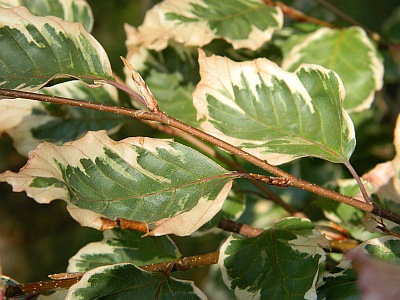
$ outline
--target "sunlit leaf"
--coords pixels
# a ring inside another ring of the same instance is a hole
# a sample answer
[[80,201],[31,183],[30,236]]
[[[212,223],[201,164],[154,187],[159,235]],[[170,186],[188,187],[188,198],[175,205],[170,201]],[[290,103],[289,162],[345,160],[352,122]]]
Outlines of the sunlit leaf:
[[[61,144],[82,137],[87,131],[94,130],[106,130],[110,134],[116,131],[122,124],[123,120],[121,116],[99,111],[80,108],[39,103],[31,100],[16,99],[14,100],[0,100],[0,123],[0,133],[3,129],[13,138],[16,149],[22,155],[27,156],[29,151],[33,150],[41,141],[48,141],[57,144]],[[107,85],[97,88],[91,88],[76,81],[72,81],[56,85],[52,87],[41,89],[40,92],[44,94],[59,96],[112,105],[119,105],[118,94],[116,88]]]
[[317,281],[320,264],[325,260],[325,253],[322,248],[328,245],[327,240],[314,227],[310,221],[295,218],[289,218],[281,221],[255,238],[244,238],[237,236],[232,236],[223,244],[219,261],[225,283],[234,290],[239,299],[315,299],[316,294],[315,285]]
[[232,44],[235,49],[242,48],[248,48],[252,50],[256,50],[266,42],[270,40],[272,35],[275,30],[281,28],[283,21],[283,15],[280,8],[268,6],[261,1],[255,0],[230,0],[228,5],[224,2],[217,0],[191,0],[187,1],[173,0],[166,0],[149,10],[142,25],[138,28],[141,38],[141,42],[147,48],[156,50],[160,50],[166,48],[168,44],[168,40],[172,39],[187,46],[202,46],[210,43],[213,39],[222,38]]
[[85,28],[89,33],[92,29],[93,25],[93,17],[91,9],[87,2],[84,0],[70,0],[66,1],[60,0],[34,0],[36,1],[28,0],[0,0],[0,6],[11,8],[12,7],[25,6],[31,13],[37,16],[49,16],[49,15],[58,17],[67,21],[76,22],[82,22]]
[[179,259],[181,256],[173,241],[168,237],[142,237],[143,234],[137,231],[123,230],[115,227],[112,231],[105,231],[103,241],[91,243],[84,247],[75,255],[70,259],[69,263],[68,272],[85,272],[97,267],[109,265],[117,263],[131,263],[139,266],[146,265]]
[[69,290],[66,300],[107,299],[155,299],[159,287],[160,293],[158,299],[206,299],[205,295],[191,282],[187,281],[179,280],[169,277],[165,278],[163,274],[150,273],[142,270],[131,264],[118,264],[110,266],[100,267],[86,273],[82,279]]
[[194,104],[198,112],[198,118],[203,121],[200,126],[207,132],[257,156],[273,164],[280,164],[304,156],[312,156],[338,163],[347,162],[354,149],[355,145],[354,129],[350,118],[343,108],[344,91],[341,81],[335,73],[321,67],[313,65],[303,65],[293,73],[286,72],[279,68],[275,63],[263,58],[248,62],[237,63],[222,57],[216,56],[206,57],[202,51],[200,57],[201,80],[194,94]]
[[[349,255],[343,258],[340,262],[338,266],[333,269],[330,273],[324,275],[322,283],[318,288],[318,297],[321,299],[348,299],[352,297],[351,299],[360,299],[360,294],[357,282],[358,276],[354,270],[351,261],[348,259],[352,257],[356,260],[359,256],[358,252],[360,252],[389,263],[398,265],[396,268],[400,270],[400,239],[392,236],[385,236],[366,241],[349,252]],[[385,285],[380,277],[383,274],[377,271],[381,268],[379,266],[374,266],[374,270],[368,267],[363,270],[362,265],[357,266],[361,268],[361,272],[365,272],[368,277],[369,286],[372,287],[372,282],[375,282],[373,289],[374,290],[384,296],[385,289],[391,288],[394,286],[390,284],[390,288]],[[363,286],[366,282],[362,282]],[[383,264],[383,269],[386,269]],[[370,298],[373,299],[380,299],[378,298]]]
[[104,50],[98,42],[83,28],[82,24],[65,21],[56,17],[40,17],[32,15],[26,8],[22,7],[11,9],[0,7],[0,87],[12,89],[37,90],[52,79],[64,77],[78,78],[92,85],[97,79],[113,79],[110,63]]
[[111,140],[103,130],[98,132],[90,132],[82,139],[59,146],[45,142],[29,154],[30,158],[26,166],[17,173],[8,171],[0,175],[0,181],[6,181],[13,186],[14,191],[26,191],[28,195],[40,203],[47,203],[58,198],[68,202],[71,215],[82,224],[96,228],[101,228],[101,216],[111,219],[122,218],[156,225],[151,235],[160,235],[172,233],[179,235],[189,235],[213,217],[221,208],[232,184],[232,180],[236,175],[224,169],[208,158],[193,149],[172,141],[139,137],[128,138],[118,142]]
[[374,98],[375,91],[381,89],[383,82],[383,65],[379,58],[375,48],[362,29],[357,27],[353,27],[346,29],[335,29],[323,28],[318,30],[299,40],[299,36],[295,36],[296,43],[290,42],[283,47],[285,54],[282,63],[283,68],[290,71],[294,71],[303,63],[317,64],[334,71],[339,75],[343,82],[346,92],[346,97],[344,102],[344,106],[347,111],[361,111],[369,108]]

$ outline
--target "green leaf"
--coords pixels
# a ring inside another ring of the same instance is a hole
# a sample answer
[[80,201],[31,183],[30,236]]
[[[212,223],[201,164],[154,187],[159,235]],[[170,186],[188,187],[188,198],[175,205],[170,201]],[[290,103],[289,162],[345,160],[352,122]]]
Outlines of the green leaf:
[[[140,42],[140,38],[136,29],[126,24],[125,28],[127,36],[126,44],[128,49],[127,59],[141,75],[152,92],[161,110],[171,116],[186,123],[195,127],[199,127],[199,123],[196,119],[197,113],[194,107],[192,95],[199,80],[197,56],[197,50],[192,48],[186,48],[179,44],[174,43],[162,51],[147,50]],[[132,89],[136,89],[136,86],[131,79],[128,73],[126,82]],[[132,104],[137,106],[137,102]]]
[[325,253],[321,246],[328,246],[327,240],[314,227],[311,222],[304,219],[294,218],[288,218],[279,222],[255,238],[244,238],[237,236],[232,236],[225,242],[220,251],[221,255],[219,261],[224,280],[227,286],[234,290],[238,298],[243,299],[315,299],[315,285],[317,281],[320,264],[325,260]]
[[[122,125],[123,119],[120,115],[117,115],[99,111],[81,108],[42,103],[20,99],[4,100],[0,101],[0,132],[5,131],[13,138],[16,149],[21,155],[28,156],[28,152],[36,148],[39,143],[43,141],[48,141],[57,144],[61,144],[82,137],[87,131],[104,129],[110,134],[114,133]],[[117,88],[107,85],[97,88],[91,88],[76,81],[70,81],[47,88],[41,89],[40,92],[49,95],[53,95],[116,106],[119,105]]]
[[323,28],[300,38],[295,36],[296,43],[289,41],[287,45],[283,45],[284,55],[284,59],[282,62],[282,68],[289,71],[295,71],[302,63],[317,64],[334,71],[339,75],[343,82],[346,92],[346,98],[344,102],[345,109],[349,112],[361,111],[369,108],[374,98],[375,91],[381,89],[383,82],[383,65],[378,56],[378,53],[362,29],[357,27],[353,27],[346,29],[335,29]]
[[400,42],[400,34],[399,36],[400,28],[400,6],[398,6],[392,13],[390,17],[386,19],[382,27],[383,33],[386,37],[388,39],[394,44],[396,43],[399,44]]
[[65,21],[54,17],[39,17],[32,15],[25,7],[18,7],[14,9],[0,8],[0,61],[0,87],[11,89],[36,90],[42,87],[52,79],[61,78],[77,78],[94,85],[96,80],[113,78],[110,63],[104,50],[98,42],[83,28],[82,24]]
[[63,1],[61,0],[34,0],[36,1],[28,0],[0,0],[0,6],[6,7],[8,8],[13,7],[24,6],[33,14],[37,16],[54,16],[58,17],[67,21],[76,22],[82,22],[85,28],[89,33],[92,30],[94,21],[91,9],[86,1],[78,0]]
[[165,236],[159,237],[142,237],[143,234],[137,231],[123,230],[119,228],[114,228],[113,230],[105,231],[103,241],[91,243],[85,246],[75,255],[69,261],[68,272],[85,272],[97,267],[119,263],[131,263],[139,266],[146,265],[179,259],[181,256],[176,246],[170,238]]
[[155,274],[144,271],[131,264],[118,264],[111,266],[100,267],[91,271],[86,273],[80,282],[71,287],[65,300],[110,299],[155,299],[158,288],[160,287],[160,293],[158,299],[206,299],[206,297],[192,282],[174,279],[169,277],[165,278],[163,274]]
[[[353,270],[351,262],[347,257],[344,257],[336,267],[328,274],[324,275],[322,283],[318,288],[318,299],[360,299],[360,294],[357,284],[357,273]],[[400,264],[400,239],[392,236],[385,236],[366,241],[350,251],[349,254],[360,251],[372,257],[394,264]]]
[[111,219],[122,218],[152,224],[157,228],[151,231],[152,235],[174,234],[179,235],[189,235],[211,219],[221,208],[232,184],[232,180],[236,175],[224,169],[205,156],[193,149],[172,141],[138,137],[128,138],[118,142],[111,140],[103,130],[98,132],[89,132],[82,139],[59,146],[48,143],[44,143],[30,153],[30,158],[26,166],[17,173],[9,171],[0,175],[0,181],[6,181],[13,185],[14,191],[26,191],[28,195],[40,203],[48,203],[56,198],[68,202],[70,213],[83,225],[102,229],[102,216]]
[[347,162],[355,147],[355,138],[353,125],[348,115],[342,107],[344,92],[341,81],[335,73],[321,67],[313,65],[304,65],[293,73],[285,72],[274,63],[264,58],[257,59],[253,61],[237,63],[222,57],[216,56],[206,57],[202,51],[200,57],[201,80],[194,94],[194,104],[198,112],[198,118],[202,119],[201,127],[207,132],[228,142],[272,164],[280,164],[303,156],[312,156],[338,163]]
[[281,28],[283,23],[283,15],[280,8],[268,6],[261,1],[255,0],[230,0],[228,5],[224,2],[217,0],[198,0],[182,1],[166,0],[156,6],[147,13],[143,24],[139,28],[142,44],[149,49],[160,50],[166,48],[169,40],[172,39],[187,46],[196,46],[200,47],[210,43],[213,39],[222,38],[231,44],[235,49],[242,48],[248,48],[252,50],[258,49],[266,42],[270,40],[274,31]]

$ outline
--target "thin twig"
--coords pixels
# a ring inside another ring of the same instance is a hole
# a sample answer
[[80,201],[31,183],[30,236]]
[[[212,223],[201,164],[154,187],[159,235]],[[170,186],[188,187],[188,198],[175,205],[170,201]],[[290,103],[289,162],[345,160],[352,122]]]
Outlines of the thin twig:
[[[194,136],[180,130],[157,123],[141,120],[153,128],[172,136],[177,136],[185,140],[195,146],[199,150],[211,157],[213,157],[224,163],[226,165],[242,173],[248,173],[248,171],[239,163],[235,161],[231,161],[224,156],[217,152],[217,151]],[[250,183],[253,185],[263,193],[261,197],[269,200],[275,203],[280,206],[288,212],[293,215],[297,215],[300,213],[290,205],[285,202],[280,196],[272,191],[265,185],[261,183],[253,178],[248,178]]]
[[276,6],[280,7],[285,16],[287,16],[297,21],[303,22],[307,22],[322,26],[328,27],[330,28],[334,28],[336,27],[329,23],[319,19],[308,16],[297,10],[293,8],[288,6],[281,2],[280,1],[274,2],[270,0],[263,0],[266,5],[271,6]]
[[[6,291],[5,296],[8,298],[12,298],[30,295],[33,294],[40,294],[63,289],[68,289],[81,280],[85,273],[63,273],[51,275],[52,280],[48,280],[23,284],[11,285],[6,285]],[[167,271],[185,271],[194,268],[207,266],[217,263],[219,258],[219,252],[205,253],[207,254],[185,257],[177,260],[141,266],[138,267],[145,271],[157,273],[163,273]]]
[[212,144],[213,144],[227,152],[237,156],[263,169],[276,176],[281,177],[286,179],[288,185],[300,188],[321,196],[352,206],[361,210],[374,213],[379,212],[381,216],[400,224],[400,217],[392,213],[379,208],[374,205],[355,198],[346,196],[339,193],[298,178],[267,162],[220,139],[171,117],[161,112],[149,112],[114,106],[71,99],[28,92],[19,91],[4,89],[0,89],[0,95],[12,98],[22,98],[67,105],[103,111],[127,116],[140,119],[159,122],[183,131]]
[[386,47],[388,43],[377,33],[372,30],[365,25],[355,19],[336,6],[329,2],[325,0],[316,0],[319,4],[335,14],[337,16],[350,24],[358,26],[364,29],[371,38],[372,39],[378,43]]

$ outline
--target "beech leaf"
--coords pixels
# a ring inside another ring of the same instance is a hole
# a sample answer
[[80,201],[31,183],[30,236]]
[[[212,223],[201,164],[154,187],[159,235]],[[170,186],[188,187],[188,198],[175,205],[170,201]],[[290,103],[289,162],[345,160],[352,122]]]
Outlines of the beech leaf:
[[187,1],[175,0],[166,0],[149,10],[142,25],[138,28],[141,38],[141,42],[147,49],[160,50],[166,48],[170,39],[172,39],[187,46],[196,46],[200,47],[210,43],[213,39],[222,38],[231,43],[234,49],[243,48],[248,48],[252,50],[258,49],[266,42],[270,40],[274,31],[281,28],[283,23],[283,14],[279,7],[271,7],[258,0],[230,0],[228,7],[225,3],[218,0],[191,0]]
[[143,238],[141,232],[134,231],[117,228],[112,229],[104,232],[104,236],[103,241],[91,243],[85,246],[69,260],[68,272],[85,272],[97,267],[119,263],[132,263],[139,266],[180,259],[181,255],[176,246],[168,236],[156,237],[149,237]]
[[233,235],[221,246],[219,263],[225,284],[231,289],[235,291],[236,296],[241,299],[316,299],[315,285],[317,281],[320,264],[325,260],[325,252],[321,247],[329,247],[326,238],[320,234],[308,220],[296,218],[287,218],[277,223],[263,233],[254,238],[245,238]]
[[42,87],[52,79],[61,78],[77,78],[93,85],[97,79],[113,79],[110,62],[104,50],[98,42],[86,31],[81,23],[68,22],[54,16],[42,17],[34,16],[23,6],[12,9],[0,7],[0,59],[1,63],[0,72],[0,87],[11,89],[36,90]]
[[189,235],[211,219],[221,208],[229,192],[233,180],[237,175],[224,169],[205,156],[193,149],[172,141],[139,137],[134,137],[115,142],[108,137],[105,131],[88,132],[82,139],[59,146],[45,142],[30,154],[29,162],[17,173],[7,171],[0,175],[0,181],[5,181],[12,185],[14,191],[26,191],[28,195],[40,203],[48,203],[56,199],[67,201],[71,215],[83,225],[102,229],[102,216],[111,219],[122,218],[152,224],[156,226],[149,234],[154,235],[174,234],[179,235]]
[[[360,27],[353,27],[346,29],[336,29],[322,28],[302,38],[300,42],[294,43],[289,40],[288,45],[293,45],[293,47],[283,46],[285,54],[282,63],[282,68],[289,71],[295,71],[302,63],[308,63],[317,64],[334,71],[339,75],[343,82],[346,92],[346,98],[344,102],[344,106],[348,112],[355,112],[364,110],[369,108],[374,99],[375,91],[381,90],[383,82],[383,64],[378,57],[378,53],[374,46],[368,38],[365,32]],[[298,40],[298,35],[294,39]]]
[[[29,100],[19,99],[8,100],[7,98],[0,101],[0,133],[4,131],[11,136],[14,142],[14,146],[21,155],[27,156],[29,151],[33,150],[41,141],[48,141],[57,144],[61,144],[82,137],[87,131],[104,129],[110,134],[118,130],[121,125],[123,120],[121,116],[104,112],[75,107],[62,106]],[[111,105],[119,105],[118,94],[116,87],[108,85],[96,88],[91,88],[77,81],[71,81],[39,90],[43,94],[52,95]]]
[[92,29],[94,21],[92,12],[90,7],[85,0],[71,0],[67,1],[59,0],[34,0],[36,1],[28,0],[0,0],[0,6],[6,7],[8,8],[13,7],[24,6],[33,14],[37,16],[49,16],[49,15],[58,17],[67,21],[76,22],[81,22],[89,33]]
[[162,274],[146,272],[131,264],[115,264],[115,265],[100,267],[86,273],[81,280],[70,288],[66,300],[107,299],[155,299],[159,287],[160,293],[158,299],[206,299],[206,296],[192,282],[179,280],[170,277],[166,277]]
[[339,77],[334,72],[315,65],[302,65],[293,73],[286,72],[270,61],[264,58],[239,63],[214,55],[208,58],[201,50],[199,59],[201,79],[194,94],[194,102],[203,130],[275,165],[284,163],[305,156],[313,156],[337,163],[343,163],[348,161],[355,147],[355,135],[352,121],[342,106],[345,92]]
[[[196,117],[196,111],[193,105],[193,101],[192,94],[195,89],[195,85],[199,82],[197,51],[191,48],[187,48],[175,43],[171,43],[168,48],[161,51],[147,50],[140,42],[140,36],[136,28],[125,24],[125,29],[127,37],[126,43],[128,52],[126,59],[130,62],[141,75],[152,92],[161,110],[167,114],[194,127],[199,127]],[[126,82],[132,89],[136,89],[136,85],[132,80],[127,68],[124,69],[127,78]],[[133,106],[140,107],[137,102],[133,102]]]

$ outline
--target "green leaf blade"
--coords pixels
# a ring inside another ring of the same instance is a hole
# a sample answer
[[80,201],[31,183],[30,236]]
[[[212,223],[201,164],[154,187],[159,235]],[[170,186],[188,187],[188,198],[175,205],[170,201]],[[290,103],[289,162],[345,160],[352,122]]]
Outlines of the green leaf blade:
[[337,163],[342,163],[348,160],[355,147],[355,137],[353,124],[342,106],[344,91],[340,80],[335,73],[318,66],[304,65],[292,73],[285,72],[272,62],[265,59],[259,59],[249,62],[236,63],[225,58],[214,56],[207,58],[202,52],[200,58],[201,74],[202,78],[194,94],[194,104],[198,112],[198,119],[206,120],[200,125],[205,131],[274,164],[281,164],[303,156],[314,156]]
[[76,0],[67,1],[55,0],[38,0],[34,1],[28,0],[0,0],[0,6],[6,7],[8,8],[13,7],[24,6],[33,14],[37,16],[55,16],[68,21],[75,22],[80,22],[84,24],[85,29],[89,32],[92,30],[94,21],[92,12],[90,7],[86,1]]
[[146,272],[131,264],[117,264],[109,266],[101,267],[86,273],[79,283],[76,284],[70,289],[66,299],[70,300],[99,299],[154,299],[158,288],[160,287],[159,299],[206,299],[206,296],[191,282],[175,279],[170,277],[165,280],[163,274],[157,274]]
[[69,22],[53,17],[38,17],[33,15],[24,7],[9,9],[0,7],[0,35],[2,42],[0,46],[0,59],[2,63],[0,74],[0,87],[12,89],[37,90],[53,79],[60,78],[78,78],[89,84],[94,84],[96,80],[113,78],[110,63],[104,50],[98,42],[83,28],[82,24]]
[[315,294],[315,285],[318,275],[318,267],[325,259],[325,254],[320,245],[326,246],[327,242],[321,234],[315,230],[313,225],[307,221],[290,217],[278,223],[265,232],[254,238],[244,239],[237,237],[232,237],[222,246],[219,262],[225,283],[234,291],[239,298],[270,299],[307,298],[313,298]]
[[[25,191],[38,202],[47,203],[56,199],[62,199],[70,205],[69,209],[72,216],[84,225],[101,228],[101,217],[112,219],[120,218],[153,224],[157,227],[150,233],[157,235],[172,233],[179,235],[189,235],[207,222],[220,210],[228,194],[235,176],[195,150],[171,141],[137,137],[116,142],[110,139],[103,130],[99,132],[90,132],[80,140],[59,146],[45,143],[31,154],[28,166],[17,173],[8,171],[0,175],[0,181],[6,181],[13,185],[14,190]],[[49,186],[44,186],[47,182],[42,178],[55,178],[60,182],[48,181]]]
[[383,65],[375,48],[369,40],[364,31],[357,27],[353,27],[342,30],[337,30],[324,28],[308,35],[299,42],[293,45],[290,40],[283,47],[285,54],[282,66],[285,70],[294,71],[302,64],[306,63],[313,64],[317,64],[334,71],[338,74],[343,81],[344,86],[346,90],[346,98],[344,102],[344,106],[348,112],[352,112],[361,111],[369,108],[374,98],[375,91],[381,89],[383,81]]
[[167,0],[155,7],[147,13],[144,23],[139,29],[142,37],[141,41],[146,48],[157,50],[163,49],[167,46],[169,38],[188,46],[196,46],[200,47],[210,43],[213,39],[222,38],[231,43],[235,49],[242,48],[248,48],[252,50],[258,49],[266,42],[270,40],[274,31],[282,27],[283,21],[283,15],[281,9],[277,7],[271,7],[259,1],[255,1],[231,0],[228,6],[217,0],[207,0],[178,2]]
[[143,233],[127,230],[123,230],[119,228],[114,228],[113,230],[104,232],[104,236],[103,241],[91,243],[85,246],[69,260],[68,272],[86,272],[98,267],[118,263],[131,263],[139,266],[146,265],[179,259],[181,256],[176,246],[170,238],[166,236],[158,237],[150,237],[142,238]]

